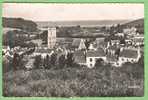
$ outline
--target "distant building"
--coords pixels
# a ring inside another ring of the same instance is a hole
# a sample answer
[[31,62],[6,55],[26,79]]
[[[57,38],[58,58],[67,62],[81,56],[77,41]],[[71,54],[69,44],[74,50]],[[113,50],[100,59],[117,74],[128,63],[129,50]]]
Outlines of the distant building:
[[48,40],[47,38],[48,42],[48,48],[53,48],[56,44],[56,28],[54,27],[50,27],[52,28],[48,28],[48,38],[47,36]]
[[124,33],[116,33],[115,36],[122,37],[124,37]]
[[123,29],[123,33],[129,35],[133,35],[138,33],[136,31],[138,30],[134,27],[129,28]]
[[143,45],[144,45],[144,35],[135,35],[132,40],[133,40],[134,44],[138,46]]
[[56,45],[56,27],[40,27],[40,30],[43,31],[48,31],[47,42],[47,46],[50,50],[51,49]]

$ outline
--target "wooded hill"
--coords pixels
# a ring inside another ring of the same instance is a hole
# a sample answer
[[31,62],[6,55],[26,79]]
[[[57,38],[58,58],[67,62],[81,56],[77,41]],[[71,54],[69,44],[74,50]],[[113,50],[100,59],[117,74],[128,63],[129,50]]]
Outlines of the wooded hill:
[[30,20],[26,20],[22,18],[9,18],[3,17],[2,20],[2,25],[3,27],[16,28],[29,32],[33,32],[37,30],[37,24],[34,22]]

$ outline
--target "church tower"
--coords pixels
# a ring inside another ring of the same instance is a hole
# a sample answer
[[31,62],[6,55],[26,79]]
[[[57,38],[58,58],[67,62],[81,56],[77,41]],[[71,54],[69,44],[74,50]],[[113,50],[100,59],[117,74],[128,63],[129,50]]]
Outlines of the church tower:
[[47,45],[49,46],[47,47],[51,49],[55,46],[56,42],[56,28],[54,27],[49,27],[48,30],[48,35],[47,39],[48,37],[47,41],[48,39],[48,44]]

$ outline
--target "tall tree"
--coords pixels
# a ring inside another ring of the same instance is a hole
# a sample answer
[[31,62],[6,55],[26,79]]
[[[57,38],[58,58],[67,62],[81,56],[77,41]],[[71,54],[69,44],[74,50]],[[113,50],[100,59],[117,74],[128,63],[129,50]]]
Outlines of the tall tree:
[[44,60],[43,65],[45,69],[50,69],[51,67],[50,58],[48,54]]
[[72,67],[74,63],[73,53],[68,53],[67,56],[66,63],[67,67]]
[[14,71],[15,70],[17,70],[19,66],[20,62],[19,55],[16,53],[14,53],[12,63]]
[[40,68],[42,64],[42,60],[41,55],[37,56],[35,58],[34,64],[35,68]]
[[52,67],[55,67],[56,65],[57,58],[57,54],[55,53],[54,52],[51,56],[51,58],[50,62]]
[[65,67],[66,62],[65,55],[61,55],[59,58],[58,62],[58,66],[61,68]]

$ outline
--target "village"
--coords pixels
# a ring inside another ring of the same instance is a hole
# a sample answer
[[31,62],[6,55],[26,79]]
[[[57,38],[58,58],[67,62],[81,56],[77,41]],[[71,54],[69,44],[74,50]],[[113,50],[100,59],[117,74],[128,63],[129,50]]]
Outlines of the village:
[[145,38],[144,21],[145,23],[144,4],[139,3],[98,3],[94,4],[86,3],[82,4],[76,3],[41,3],[3,3],[2,8],[2,56],[2,93],[3,97],[62,97],[66,98],[85,97],[123,97],[141,97],[145,96],[144,86],[145,80]]
[[[14,53],[15,53],[23,57],[20,59],[25,59],[26,61],[25,65],[23,66],[27,69],[31,69],[34,67],[35,57],[40,56],[41,56],[41,59],[45,59],[48,55],[52,60],[51,56],[55,54],[56,54],[56,60],[58,60],[54,62],[58,62],[58,61],[61,56],[65,58],[62,59],[66,59],[68,54],[72,54],[71,59],[74,61],[72,62],[81,66],[85,66],[89,68],[93,68],[95,67],[97,63],[106,64],[110,64],[113,66],[118,67],[122,67],[122,64],[129,62],[132,63],[137,63],[142,56],[144,51],[143,52],[144,40],[144,35],[137,32],[137,30],[135,27],[125,28],[122,33],[116,33],[115,32],[114,37],[118,37],[111,39],[111,38],[107,40],[107,37],[111,37],[109,34],[109,36],[93,38],[85,37],[72,38],[68,37],[61,37],[57,37],[56,32],[57,32],[56,27],[48,27],[44,28],[40,28],[41,31],[47,31],[47,44],[43,44],[44,41],[40,39],[29,40],[29,44],[31,40],[32,41],[37,45],[32,45],[31,47],[27,48],[28,47],[23,48],[19,46],[10,49],[10,47],[8,46],[3,46],[3,58],[5,59],[9,58],[13,59],[14,57]],[[35,37],[35,35],[30,35],[29,37]],[[28,52],[30,53],[28,55],[27,51]],[[28,35],[24,36],[28,37]]]

